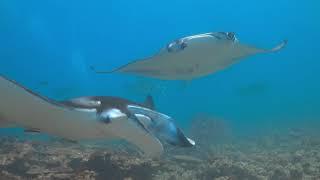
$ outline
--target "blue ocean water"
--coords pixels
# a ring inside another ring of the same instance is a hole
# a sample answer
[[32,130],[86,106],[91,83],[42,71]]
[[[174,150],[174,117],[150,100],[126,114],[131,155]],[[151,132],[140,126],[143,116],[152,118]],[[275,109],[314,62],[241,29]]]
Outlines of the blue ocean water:
[[[207,0],[193,1],[189,0],[135,1],[122,0],[112,1],[57,0],[53,1],[33,0],[29,1],[9,0],[1,0],[0,5],[0,72],[39,93],[50,98],[60,99],[88,95],[108,95],[119,96],[141,102],[149,92],[154,96],[158,110],[175,118],[179,125],[187,127],[193,115],[204,112],[232,123],[234,131],[245,132],[258,132],[260,128],[277,126],[288,127],[294,124],[314,124],[319,120],[320,114],[319,78],[320,74],[319,50],[320,30],[319,11],[320,3],[315,0],[300,1],[296,0],[259,1],[249,0],[211,1]],[[98,75],[89,70],[91,65],[105,69],[112,69],[134,60],[150,56],[168,42],[181,37],[211,31],[231,31],[236,33],[240,41],[262,47],[270,48],[284,39],[288,39],[288,46],[280,52],[254,56],[221,72],[195,80],[184,86],[181,82],[165,82],[141,77],[118,74]],[[148,90],[156,85],[153,91]]]

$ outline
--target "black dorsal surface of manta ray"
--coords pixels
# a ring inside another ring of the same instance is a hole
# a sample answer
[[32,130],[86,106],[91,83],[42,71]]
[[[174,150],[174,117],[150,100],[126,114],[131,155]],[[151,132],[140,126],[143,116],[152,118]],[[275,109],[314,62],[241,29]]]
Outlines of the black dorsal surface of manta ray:
[[75,98],[63,101],[56,101],[39,95],[13,81],[0,75],[0,125],[4,126],[8,124],[24,128],[33,132],[41,132],[46,133],[74,141],[75,140],[110,139],[123,139],[135,145],[143,151],[147,156],[159,156],[163,151],[162,141],[166,142],[173,145],[185,147],[190,147],[195,145],[194,141],[186,137],[183,133],[173,122],[172,118],[163,114],[153,110],[153,102],[150,95],[144,104],[136,103],[123,98],[106,96],[91,96]]
[[208,75],[224,69],[237,62],[249,56],[261,53],[267,53],[279,51],[287,44],[286,40],[271,49],[264,49],[240,43],[235,34],[231,32],[212,32],[184,37],[168,44],[157,53],[149,58],[138,60],[132,62],[110,71],[101,70],[101,68],[96,69],[94,66],[90,67],[97,73],[115,73],[113,72],[135,74],[159,79],[166,80],[192,80],[192,79]]

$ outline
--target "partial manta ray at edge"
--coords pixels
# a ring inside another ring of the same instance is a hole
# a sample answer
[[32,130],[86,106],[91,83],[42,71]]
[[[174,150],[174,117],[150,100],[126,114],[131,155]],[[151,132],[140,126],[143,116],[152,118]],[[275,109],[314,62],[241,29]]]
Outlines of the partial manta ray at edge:
[[147,97],[145,104],[136,103],[123,98],[108,96],[88,96],[70,99],[63,101],[56,101],[52,99],[44,97],[26,88],[14,81],[8,79],[0,74],[0,118],[0,123],[3,127],[7,124],[13,124],[18,127],[22,127],[33,132],[42,132],[64,138],[69,140],[116,139],[123,139],[135,145],[139,148],[147,155],[153,157],[159,156],[163,151],[162,141],[166,142],[172,145],[184,147],[191,147],[195,145],[194,141],[184,135],[180,128],[175,125],[172,118],[166,115],[153,110],[154,105],[151,96]]

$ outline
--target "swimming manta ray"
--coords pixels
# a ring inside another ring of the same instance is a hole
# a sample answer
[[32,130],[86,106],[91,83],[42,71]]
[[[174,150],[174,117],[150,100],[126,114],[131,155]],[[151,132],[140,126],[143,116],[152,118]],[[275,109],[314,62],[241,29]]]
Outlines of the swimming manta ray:
[[165,47],[160,50],[160,52],[149,58],[132,62],[111,71],[105,71],[97,70],[93,67],[90,67],[97,73],[111,73],[115,72],[136,74],[165,80],[190,80],[199,77],[214,73],[227,67],[249,56],[260,53],[266,53],[279,51],[281,49],[285,46],[287,42],[286,40],[272,49],[263,49],[243,44],[239,42],[234,33],[230,32],[211,32],[209,33],[201,34],[185,37],[174,41],[170,43]]
[[106,96],[95,96],[81,97],[59,102],[54,100],[43,97],[16,83],[0,75],[0,125],[11,124],[28,129],[46,133],[71,140],[111,139],[123,139],[135,145],[150,156],[158,156],[164,151],[160,139],[173,145],[185,147],[190,147],[195,145],[194,141],[186,137],[180,129],[175,125],[170,117],[156,111],[152,110],[153,102],[151,97],[147,98],[147,105],[138,104],[122,98]]

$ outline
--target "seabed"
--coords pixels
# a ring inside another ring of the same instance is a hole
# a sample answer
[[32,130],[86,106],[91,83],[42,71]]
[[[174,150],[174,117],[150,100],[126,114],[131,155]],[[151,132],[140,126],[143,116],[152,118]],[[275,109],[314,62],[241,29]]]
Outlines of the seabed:
[[297,133],[289,133],[286,135],[277,136],[277,135],[237,140],[230,140],[224,143],[204,143],[200,141],[200,147],[189,149],[178,149],[166,146],[166,151],[162,157],[158,159],[150,159],[143,156],[129,146],[120,144],[115,148],[106,147],[100,148],[94,145],[86,145],[62,141],[48,142],[43,142],[27,140],[21,140],[14,138],[2,137],[0,141],[0,179],[12,180],[19,179],[66,179],[89,180],[97,179],[118,180],[140,180],[145,179],[170,180],[181,179],[186,180],[190,179],[210,180],[214,179],[219,180],[297,180],[301,179],[308,180],[316,180],[320,179],[320,141],[318,137],[308,136]]

